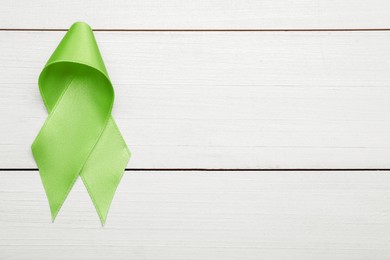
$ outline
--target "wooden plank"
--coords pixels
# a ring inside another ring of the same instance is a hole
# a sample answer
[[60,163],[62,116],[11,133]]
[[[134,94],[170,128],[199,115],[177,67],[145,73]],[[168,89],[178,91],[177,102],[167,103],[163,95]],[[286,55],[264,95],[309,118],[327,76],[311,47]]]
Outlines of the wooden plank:
[[390,174],[377,172],[281,172],[274,173],[258,172],[228,172],[203,174],[199,172],[130,172],[125,174],[114,199],[106,225],[102,228],[87,193],[79,179],[65,203],[55,223],[51,224],[48,204],[37,172],[0,172],[0,258],[7,259],[150,259],[302,259],[390,259]]
[[[390,138],[390,50],[389,46],[390,36],[387,32],[254,33],[116,33],[98,32],[97,38],[116,91],[116,98],[113,114],[133,154],[129,167],[136,168],[384,168],[389,168]],[[62,37],[64,32],[1,32],[0,94],[0,168],[35,168],[36,164],[31,155],[30,146],[47,116],[43,106],[36,82],[41,69]]]
[[67,29],[74,21],[81,20],[88,22],[96,29],[255,29],[297,29],[304,28],[313,29],[336,28],[390,28],[390,3],[386,0],[345,0],[341,1],[333,0],[297,0],[293,1],[287,0],[264,0],[260,1],[254,0],[196,1],[158,0],[148,1],[142,0],[98,1],[88,0],[84,1],[74,0],[34,1],[12,0],[3,0],[0,12],[0,27],[4,28]]

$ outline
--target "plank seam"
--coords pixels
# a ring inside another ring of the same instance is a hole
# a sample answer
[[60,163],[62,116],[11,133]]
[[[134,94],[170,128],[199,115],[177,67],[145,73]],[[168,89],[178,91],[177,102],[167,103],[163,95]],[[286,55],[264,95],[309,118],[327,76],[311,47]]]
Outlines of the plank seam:
[[[93,29],[93,31],[100,32],[341,32],[372,31],[390,31],[390,28],[335,28],[313,29],[303,29],[305,28],[297,29],[236,29],[183,29],[130,29],[101,29]],[[21,31],[44,32],[56,32],[67,31],[68,29],[55,28],[47,29],[25,28],[0,28],[0,31]]]
[[[294,172],[299,171],[390,171],[390,168],[279,168],[275,169],[271,168],[126,168],[125,171],[205,171],[210,172],[215,171],[213,172],[220,171],[266,171],[271,172],[286,171],[290,171]],[[0,172],[3,171],[38,171],[38,168],[0,168]]]

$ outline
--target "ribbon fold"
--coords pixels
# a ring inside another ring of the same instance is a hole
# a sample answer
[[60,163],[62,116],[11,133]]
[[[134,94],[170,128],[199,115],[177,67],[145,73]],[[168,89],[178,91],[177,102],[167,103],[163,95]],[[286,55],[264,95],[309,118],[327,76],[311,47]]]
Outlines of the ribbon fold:
[[68,31],[48,61],[39,77],[39,87],[42,98],[49,115],[32,145],[32,152],[40,173],[41,178],[49,203],[53,222],[72,187],[80,174],[84,184],[93,202],[102,224],[104,225],[110,205],[125,168],[130,158],[130,152],[111,115],[114,98],[114,91],[99,50],[91,28],[87,24],[80,22],[75,22]]

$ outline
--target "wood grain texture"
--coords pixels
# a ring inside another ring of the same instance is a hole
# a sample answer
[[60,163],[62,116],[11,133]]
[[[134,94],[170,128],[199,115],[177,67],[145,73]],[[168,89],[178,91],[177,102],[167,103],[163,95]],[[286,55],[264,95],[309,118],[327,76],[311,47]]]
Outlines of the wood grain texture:
[[374,0],[370,1],[362,0],[297,0],[293,1],[287,0],[264,0],[260,1],[254,0],[201,1],[157,0],[134,0],[100,1],[88,0],[84,1],[74,0],[63,1],[59,0],[50,1],[34,0],[29,1],[17,0],[3,0],[0,10],[0,28],[68,29],[75,20],[82,20],[88,22],[96,29],[167,29],[171,28],[178,29],[246,29],[250,28],[265,29],[286,29],[308,28],[312,29],[335,28],[390,28],[390,4],[388,0]]
[[[98,32],[96,36],[116,92],[113,114],[133,154],[128,168],[271,168],[390,168],[390,60],[389,31],[361,32],[186,32],[182,33]],[[105,227],[101,229],[98,217],[81,181],[77,181],[55,223],[51,224],[49,208],[38,173],[33,171],[0,172],[0,259],[130,259],[141,260],[186,259],[190,260],[313,259],[390,259],[390,172],[364,171],[251,172],[235,171],[207,172],[127,171],[119,186]],[[65,30],[76,20],[86,21],[99,30],[163,29],[208,30],[274,29],[278,30],[367,29],[390,28],[390,2],[386,0],[310,0],[180,1],[176,0],[90,1],[40,1],[3,0],[0,10],[0,29],[39,30],[35,32],[0,32],[0,168],[37,168],[30,151],[30,145],[47,117],[38,91],[37,78],[45,63],[65,32],[37,32],[41,30]]]
[[55,223],[51,224],[48,204],[37,172],[0,172],[0,259],[141,259],[145,260],[176,259],[243,259],[390,259],[390,174],[374,172],[280,172],[276,173],[246,172],[201,173],[197,172],[132,172],[125,174],[114,199],[106,225],[103,229],[80,179],[76,184],[65,203]]
[[[388,155],[390,151],[390,50],[389,46],[390,34],[386,32],[246,33],[118,33],[97,32],[96,36],[116,91],[116,97],[113,114],[133,154],[129,167],[136,168],[384,168],[390,167]],[[0,109],[0,168],[36,168],[29,147],[47,116],[37,86],[37,78],[46,61],[62,37],[63,32],[1,32]]]

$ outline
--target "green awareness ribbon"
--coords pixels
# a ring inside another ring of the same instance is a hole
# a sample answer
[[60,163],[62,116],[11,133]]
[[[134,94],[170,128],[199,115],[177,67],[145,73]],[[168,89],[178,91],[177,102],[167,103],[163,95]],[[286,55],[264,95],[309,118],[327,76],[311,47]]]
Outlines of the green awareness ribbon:
[[39,87],[42,98],[49,115],[31,147],[49,203],[53,222],[79,174],[93,202],[102,224],[104,225],[111,202],[130,157],[130,152],[111,115],[114,98],[114,91],[99,50],[91,28],[86,23],[78,22],[73,24],[49,59],[39,77]]

